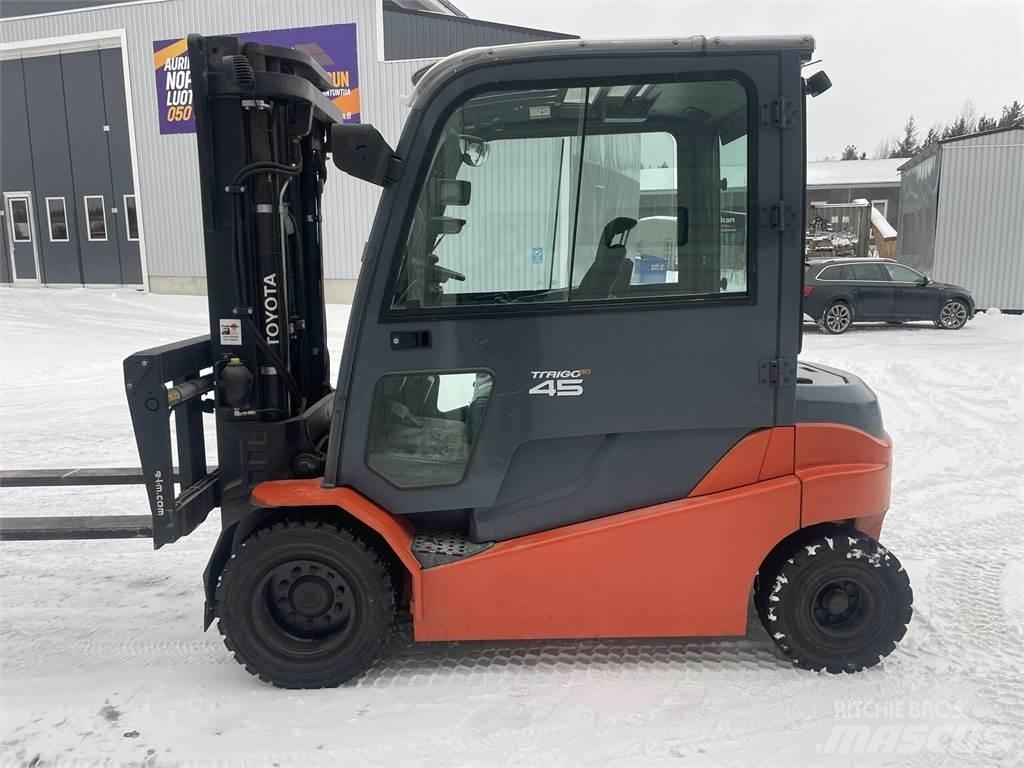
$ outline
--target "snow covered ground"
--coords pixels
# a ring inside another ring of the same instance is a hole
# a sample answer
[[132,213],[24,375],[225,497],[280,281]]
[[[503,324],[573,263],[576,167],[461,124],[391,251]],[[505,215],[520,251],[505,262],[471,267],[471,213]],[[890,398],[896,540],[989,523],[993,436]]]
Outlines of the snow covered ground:
[[[906,563],[915,592],[915,616],[904,642],[881,666],[853,676],[827,676],[794,670],[777,655],[753,616],[748,635],[740,639],[446,644],[415,646],[406,639],[358,683],[330,691],[284,692],[258,683],[231,660],[215,632],[201,632],[201,573],[216,534],[216,519],[191,536],[154,554],[146,541],[1,544],[0,549],[0,765],[439,766],[914,765],[918,766],[1019,765],[1024,753],[1024,419],[1024,317],[984,316],[954,334],[924,325],[857,327],[841,337],[825,337],[808,327],[803,357],[856,371],[877,390],[896,446],[893,503],[882,538]],[[130,352],[205,331],[205,299],[112,292],[0,289],[0,467],[9,468],[138,464],[120,384],[121,359]],[[78,490],[0,489],[0,515],[146,513],[144,496],[138,487]],[[337,358],[348,308],[331,306],[332,350]]]

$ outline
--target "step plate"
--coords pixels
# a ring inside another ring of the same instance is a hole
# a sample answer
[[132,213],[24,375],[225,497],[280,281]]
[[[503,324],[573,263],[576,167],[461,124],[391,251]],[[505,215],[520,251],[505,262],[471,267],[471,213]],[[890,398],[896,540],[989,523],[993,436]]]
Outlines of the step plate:
[[420,563],[425,569],[457,561],[480,553],[493,546],[493,542],[475,543],[457,533],[442,531],[434,531],[424,530],[416,532],[412,544],[412,551]]

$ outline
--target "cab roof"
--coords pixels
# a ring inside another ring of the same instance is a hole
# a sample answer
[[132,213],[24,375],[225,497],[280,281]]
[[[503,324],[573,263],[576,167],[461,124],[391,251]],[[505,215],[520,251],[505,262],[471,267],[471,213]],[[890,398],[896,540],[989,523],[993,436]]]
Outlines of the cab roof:
[[547,61],[615,55],[658,55],[673,54],[691,56],[723,54],[737,54],[797,52],[803,61],[809,61],[816,45],[811,35],[774,36],[690,37],[662,38],[575,40],[553,40],[474,48],[455,53],[414,74],[413,79],[415,86],[409,100],[411,109],[420,109],[449,81],[469,70],[510,62]]

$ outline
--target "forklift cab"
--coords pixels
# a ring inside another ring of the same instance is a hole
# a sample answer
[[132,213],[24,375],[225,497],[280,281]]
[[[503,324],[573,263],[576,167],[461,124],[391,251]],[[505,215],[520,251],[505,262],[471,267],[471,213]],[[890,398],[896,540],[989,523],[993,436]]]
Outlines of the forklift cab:
[[[326,72],[305,53],[230,38],[189,36],[205,235],[210,335],[131,355],[125,362],[126,389],[149,497],[157,548],[185,536],[220,506],[222,531],[205,572],[207,627],[216,618],[228,647],[252,673],[288,688],[334,686],[364,671],[380,651],[399,611],[408,611],[417,640],[743,635],[752,585],[759,617],[778,646],[798,666],[840,673],[873,665],[900,640],[910,617],[910,587],[899,561],[876,541],[889,503],[890,448],[873,392],[851,374],[796,360],[800,345],[805,97],[829,86],[824,74],[800,77],[814,47],[810,36],[547,42],[463,51],[436,63],[417,77],[402,138],[393,150],[372,126],[342,124]],[[329,384],[322,251],[351,245],[322,239],[327,159],[352,176],[382,186],[380,204],[363,255],[335,389]],[[216,418],[218,468],[206,463],[203,414]],[[177,466],[168,417],[175,414]]]
[[[401,178],[387,182],[366,252],[341,369],[324,484],[354,487],[422,528],[459,530],[476,542],[498,541],[685,496],[745,434],[793,420],[795,377],[767,382],[761,365],[794,364],[799,344],[800,259],[784,259],[784,240],[799,241],[799,227],[786,230],[769,204],[763,216],[758,201],[802,200],[803,144],[799,124],[801,66],[812,46],[808,37],[761,43],[697,38],[667,42],[557,42],[464,52],[425,71],[412,93],[410,118],[396,151],[376,140],[376,152],[401,163]],[[675,223],[654,255],[666,256],[662,282],[643,282],[629,236],[638,219],[661,216]],[[722,265],[721,211],[747,213],[740,269]],[[347,150],[368,128],[333,126],[334,163],[358,175],[366,165]],[[783,103],[793,127],[784,129],[769,118]]]

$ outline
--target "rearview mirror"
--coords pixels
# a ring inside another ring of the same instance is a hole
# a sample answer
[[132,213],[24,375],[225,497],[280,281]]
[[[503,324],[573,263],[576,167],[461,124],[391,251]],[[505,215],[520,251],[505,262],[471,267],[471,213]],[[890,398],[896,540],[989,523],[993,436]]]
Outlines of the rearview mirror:
[[401,175],[402,161],[394,155],[394,151],[373,125],[365,124],[333,124],[330,130],[330,149],[334,163],[339,169],[352,176],[382,186],[398,180]]
[[460,135],[459,140],[463,163],[472,167],[480,167],[485,163],[489,153],[489,144],[484,139],[469,135]]

